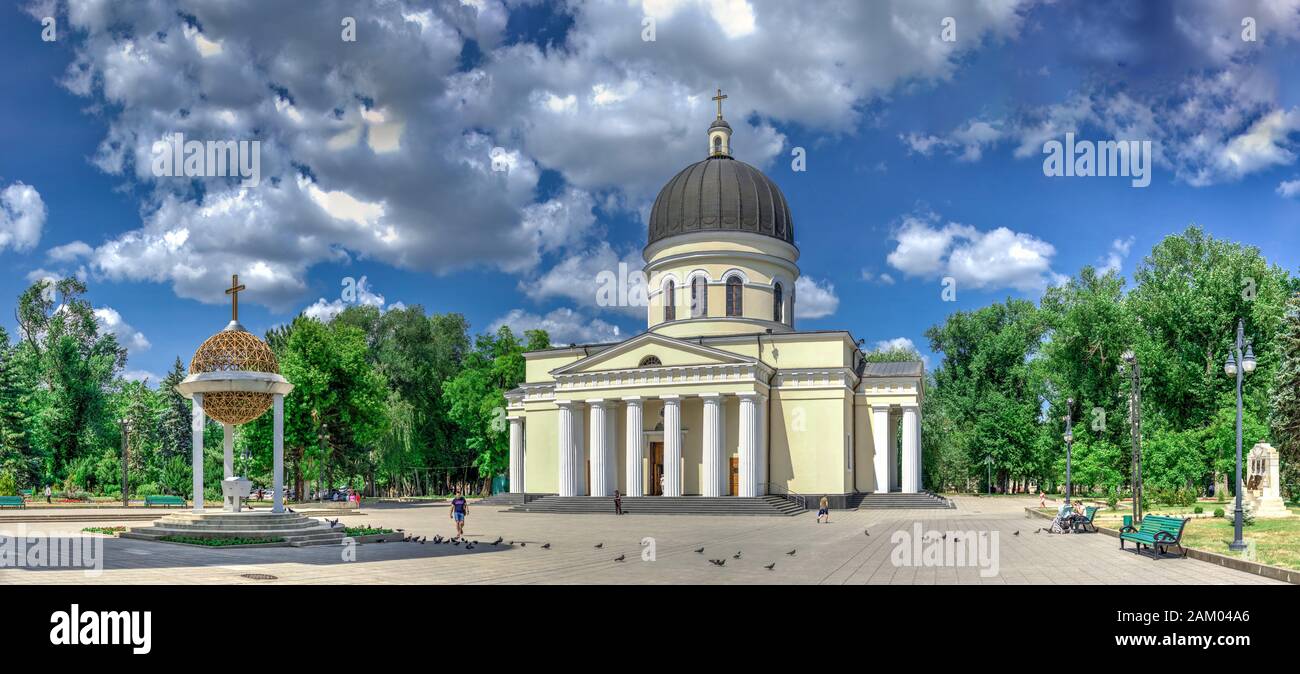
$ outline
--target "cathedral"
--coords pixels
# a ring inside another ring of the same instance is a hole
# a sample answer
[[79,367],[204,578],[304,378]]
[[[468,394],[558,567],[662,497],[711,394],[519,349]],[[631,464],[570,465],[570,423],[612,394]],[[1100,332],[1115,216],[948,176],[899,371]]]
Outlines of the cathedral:
[[680,170],[660,191],[649,218],[644,274],[650,281],[646,331],[622,342],[561,347],[526,354],[526,382],[508,393],[509,492],[565,496],[695,496],[711,498],[803,495],[811,506],[824,495],[834,507],[850,507],[868,493],[922,491],[920,419],[924,374],[922,362],[866,362],[858,342],[844,330],[798,331],[795,326],[796,282],[800,274],[792,213],[779,187],[761,171],[731,156],[732,128],[722,116],[720,91],[717,116],[707,130],[707,157]]

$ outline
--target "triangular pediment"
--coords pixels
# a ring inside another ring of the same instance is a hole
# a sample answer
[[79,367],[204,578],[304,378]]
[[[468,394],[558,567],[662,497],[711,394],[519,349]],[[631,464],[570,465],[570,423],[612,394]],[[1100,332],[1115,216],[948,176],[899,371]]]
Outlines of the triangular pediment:
[[[658,366],[669,367],[741,364],[753,364],[755,359],[689,341],[647,332],[605,350],[551,371],[552,376],[614,370],[627,370]],[[643,365],[650,356],[658,359],[659,365]]]

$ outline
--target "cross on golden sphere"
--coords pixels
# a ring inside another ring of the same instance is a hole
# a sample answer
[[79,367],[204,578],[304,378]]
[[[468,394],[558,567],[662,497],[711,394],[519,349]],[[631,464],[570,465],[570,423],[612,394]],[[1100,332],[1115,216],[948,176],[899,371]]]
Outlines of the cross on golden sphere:
[[232,321],[238,322],[238,293],[245,290],[246,286],[239,284],[238,278],[238,274],[232,274],[231,288],[226,289],[224,293],[232,296]]

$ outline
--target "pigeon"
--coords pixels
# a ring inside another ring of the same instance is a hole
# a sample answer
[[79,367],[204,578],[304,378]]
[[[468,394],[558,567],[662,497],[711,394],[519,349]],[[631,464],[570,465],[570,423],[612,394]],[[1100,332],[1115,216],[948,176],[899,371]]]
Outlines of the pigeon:
[[595,549],[599,549],[603,548],[603,542],[599,543],[594,546]]
[[330,525],[331,529],[338,525],[339,519],[337,518],[333,520],[326,520]]
[[521,542],[520,545],[522,547],[526,547],[526,542]]
[[769,564],[763,567],[770,571],[774,569],[775,565],[775,562],[773,562]]
[[1034,532],[1036,534],[1041,533],[1042,529],[1041,527]]
[[946,533],[945,533],[941,535],[941,539],[947,540],[946,539]]
[[710,563],[720,567],[725,565],[725,559],[709,559]]
[[733,559],[737,559],[737,560],[741,558],[742,554],[739,550],[734,556],[733,554]]
[[869,531],[870,530],[864,530],[864,534],[867,536],[870,536]]
[[495,546],[499,545],[504,539],[502,537],[498,537],[495,541],[492,542],[492,545]]
[[421,537],[418,542],[421,544],[425,544],[425,540],[424,537]]
[[549,542],[547,543],[546,543],[541,547],[544,549],[550,549],[551,545]]
[[702,547],[700,548],[695,550],[694,552],[698,554],[702,554],[704,552],[704,548]]
[[1018,530],[1013,533],[1014,536],[1018,536],[1020,535],[1020,531]]
[[797,549],[792,549],[792,550],[786,553],[789,556],[795,556],[797,551]]
[[956,543],[960,543],[960,539],[955,536],[954,537],[954,542]]
[[467,544],[465,549],[467,550],[471,550],[474,548],[473,544]]
[[455,546],[459,546],[461,542],[461,541],[458,540],[454,540],[454,544]]
[[613,560],[617,562],[622,562],[625,560],[626,556],[627,555],[623,554]]

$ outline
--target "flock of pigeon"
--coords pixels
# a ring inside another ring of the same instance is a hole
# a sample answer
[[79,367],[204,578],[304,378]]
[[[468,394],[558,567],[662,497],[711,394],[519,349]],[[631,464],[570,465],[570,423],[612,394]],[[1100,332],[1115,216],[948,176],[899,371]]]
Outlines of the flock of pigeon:
[[[424,536],[414,536],[405,534],[403,529],[395,529],[397,533],[402,534],[401,542],[444,544],[448,544],[456,546],[465,545],[464,550],[471,550],[480,545],[480,541],[467,539],[463,537],[453,537],[447,538],[437,534],[431,539]],[[724,567],[727,561],[725,558],[707,559],[707,561],[717,567]],[[498,536],[495,540],[487,544],[493,546],[498,546],[505,540]],[[621,554],[611,560],[615,562],[624,562],[627,554]],[[741,560],[743,551],[738,551],[730,557],[734,560]],[[332,528],[338,525],[339,519],[325,520]],[[762,566],[771,572],[776,565],[775,561]],[[549,550],[553,547],[549,541],[539,546],[545,550]],[[792,549],[784,554],[790,557],[796,556],[798,549]],[[703,555],[706,548],[702,547],[694,550],[696,554]],[[604,543],[600,542],[592,547],[598,550],[603,549]],[[527,542],[521,541],[517,543],[521,547],[527,547]],[[513,547],[517,541],[511,540],[506,545]],[[864,530],[865,536],[870,536],[869,530]],[[370,528],[368,524],[363,528]]]

